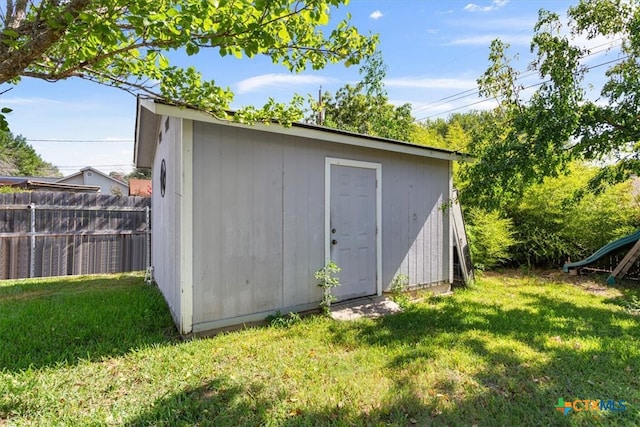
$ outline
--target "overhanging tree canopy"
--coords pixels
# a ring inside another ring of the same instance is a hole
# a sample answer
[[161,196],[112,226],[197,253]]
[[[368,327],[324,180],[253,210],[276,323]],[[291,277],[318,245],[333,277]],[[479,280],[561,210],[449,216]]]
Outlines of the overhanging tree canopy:
[[[363,37],[346,19],[335,24],[327,35],[320,28],[328,24],[331,11],[349,0],[211,0],[66,0],[6,0],[6,8],[0,11],[0,83],[16,84],[22,76],[54,81],[76,77],[125,90],[132,93],[159,97],[176,104],[199,108],[222,116],[234,96],[229,89],[203,79],[201,73],[193,68],[181,68],[171,64],[166,55],[167,51],[182,49],[191,56],[206,48],[216,48],[222,56],[231,55],[238,57],[264,54],[296,73],[310,66],[318,70],[330,62],[358,63],[362,58],[374,51],[377,37]],[[287,119],[291,111],[270,101],[261,111],[250,109],[237,117],[250,119],[271,118]]]

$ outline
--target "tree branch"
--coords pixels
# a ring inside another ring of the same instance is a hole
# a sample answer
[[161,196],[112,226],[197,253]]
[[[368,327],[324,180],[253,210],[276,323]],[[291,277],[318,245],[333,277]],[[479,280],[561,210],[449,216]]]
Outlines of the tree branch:
[[14,6],[13,0],[7,0],[7,14],[5,18],[5,27],[10,28],[17,28],[25,18],[26,14],[27,0],[17,0]]
[[[21,75],[28,66],[39,58],[41,58],[48,49],[62,37],[71,20],[64,16],[69,16],[74,19],[84,10],[89,6],[91,0],[70,0],[59,14],[53,25],[39,20],[31,25],[38,29],[38,32],[17,50],[9,49],[8,55],[4,53],[0,59],[0,83],[4,83]],[[22,0],[19,2],[24,4],[26,8],[26,1]]]

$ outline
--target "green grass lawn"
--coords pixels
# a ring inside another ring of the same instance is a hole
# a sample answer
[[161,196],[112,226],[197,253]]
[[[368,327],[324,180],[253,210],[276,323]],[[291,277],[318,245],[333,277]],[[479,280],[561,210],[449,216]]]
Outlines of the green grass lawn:
[[[156,289],[145,285],[139,275],[129,275],[0,282],[0,425],[251,425],[478,425],[640,425],[640,327],[637,311],[638,292],[632,288],[608,289],[584,278],[570,283],[562,276],[521,276],[512,273],[486,275],[470,288],[459,290],[451,297],[429,298],[399,314],[375,320],[340,322],[313,316],[286,328],[253,328],[185,342],[179,341],[162,297]],[[625,411],[572,411],[566,416],[554,409],[560,397],[568,402],[580,399],[625,401]]]

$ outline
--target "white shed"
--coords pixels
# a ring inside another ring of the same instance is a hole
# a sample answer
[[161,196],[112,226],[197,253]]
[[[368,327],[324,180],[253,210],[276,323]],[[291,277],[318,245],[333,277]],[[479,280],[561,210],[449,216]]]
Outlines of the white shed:
[[181,334],[186,335],[261,320],[276,311],[300,311],[317,308],[322,294],[313,275],[331,259],[341,268],[340,285],[334,293],[340,300],[382,294],[398,274],[408,275],[411,285],[429,287],[435,292],[449,291],[453,279],[452,224],[448,207],[452,191],[452,161],[459,157],[455,152],[302,124],[285,127],[275,124],[250,126],[216,119],[199,111],[175,107],[149,100],[138,100],[134,160],[136,167],[153,167],[152,222],[152,262],[154,278],[165,297]]

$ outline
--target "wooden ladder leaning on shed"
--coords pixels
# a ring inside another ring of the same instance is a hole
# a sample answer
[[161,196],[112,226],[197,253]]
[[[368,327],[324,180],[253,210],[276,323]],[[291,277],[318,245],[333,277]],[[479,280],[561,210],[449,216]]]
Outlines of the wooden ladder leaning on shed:
[[453,221],[453,232],[455,241],[455,245],[458,255],[463,281],[466,284],[470,284],[474,279],[474,270],[467,238],[464,220],[461,206],[458,199],[458,190],[453,188],[452,195],[451,205]]

